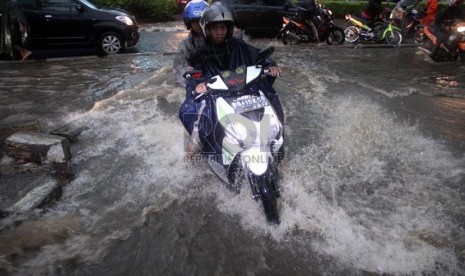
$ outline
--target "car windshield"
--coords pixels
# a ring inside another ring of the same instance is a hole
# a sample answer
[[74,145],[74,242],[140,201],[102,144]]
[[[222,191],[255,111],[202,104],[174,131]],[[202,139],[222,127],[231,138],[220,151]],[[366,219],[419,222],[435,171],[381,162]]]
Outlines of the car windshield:
[[82,3],[91,8],[97,9],[97,6],[91,2],[86,0],[80,0]]

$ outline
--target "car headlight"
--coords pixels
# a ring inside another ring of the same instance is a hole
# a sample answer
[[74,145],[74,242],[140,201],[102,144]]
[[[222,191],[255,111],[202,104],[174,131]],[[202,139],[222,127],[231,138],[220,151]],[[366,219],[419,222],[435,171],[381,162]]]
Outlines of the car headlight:
[[116,16],[116,19],[125,24],[129,26],[132,26],[134,24],[132,20],[127,16]]
[[457,31],[461,33],[465,33],[465,26],[461,26],[457,28]]

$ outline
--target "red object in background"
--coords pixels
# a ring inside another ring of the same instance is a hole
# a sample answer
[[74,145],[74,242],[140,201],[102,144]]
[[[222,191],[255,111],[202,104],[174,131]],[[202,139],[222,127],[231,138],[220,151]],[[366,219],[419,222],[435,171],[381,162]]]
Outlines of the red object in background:
[[433,23],[435,19],[437,13],[438,7],[438,0],[427,0],[427,2],[425,8],[425,14],[421,22],[424,26],[427,26]]
[[184,8],[190,0],[176,0],[176,3],[180,12],[181,12],[185,9]]

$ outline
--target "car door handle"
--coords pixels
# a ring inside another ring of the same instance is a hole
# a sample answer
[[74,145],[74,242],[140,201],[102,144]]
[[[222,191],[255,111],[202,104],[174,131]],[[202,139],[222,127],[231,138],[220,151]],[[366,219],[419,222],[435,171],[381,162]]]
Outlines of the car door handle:
[[51,15],[45,15],[44,18],[48,19],[54,17]]

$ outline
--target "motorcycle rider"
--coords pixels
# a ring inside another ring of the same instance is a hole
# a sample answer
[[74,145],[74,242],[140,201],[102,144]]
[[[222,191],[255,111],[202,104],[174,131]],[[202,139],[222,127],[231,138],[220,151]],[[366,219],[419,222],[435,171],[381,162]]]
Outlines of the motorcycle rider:
[[392,10],[391,13],[391,18],[392,18],[396,21],[395,23],[402,28],[404,28],[404,24],[405,16],[414,9],[421,0],[400,0]]
[[205,45],[204,36],[199,21],[203,10],[208,7],[208,3],[202,0],[191,0],[186,6],[184,10],[182,15],[184,24],[189,32],[188,36],[181,43],[180,48],[177,54],[173,60],[173,73],[179,83],[184,87],[186,87],[187,83],[186,79],[183,77],[184,73],[192,69],[188,62],[188,61],[193,52],[194,53],[196,49],[201,47]]
[[382,5],[382,0],[369,0],[365,9],[362,11],[361,16],[364,19],[369,21],[373,21],[379,19],[386,12],[386,8]]
[[[316,5],[315,0],[299,0],[297,3],[297,17],[300,22],[303,22],[307,31],[312,33],[315,31],[313,31],[310,23],[313,23],[316,29],[317,28],[318,29],[320,23],[318,22],[314,22],[314,17],[318,14],[318,10]],[[316,42],[319,43],[319,37],[317,29],[315,34],[314,34]]]
[[[215,2],[205,9],[200,20],[201,27],[205,36],[205,45],[197,49],[196,53],[191,56],[190,61],[191,66],[196,70],[201,70],[203,74],[202,78],[189,79],[186,91],[186,98],[179,111],[179,116],[184,126],[190,135],[190,141],[187,148],[188,154],[196,152],[200,150],[204,152],[213,152],[217,150],[209,147],[207,141],[213,131],[212,119],[215,117],[212,105],[208,97],[199,102],[193,100],[199,95],[207,92],[206,81],[213,76],[217,75],[222,71],[227,70],[231,70],[241,65],[251,66],[256,64],[259,50],[251,45],[233,36],[234,26],[234,21],[231,11],[224,5],[220,2]],[[284,117],[280,103],[275,91],[271,85],[275,77],[279,76],[281,71],[272,60],[267,59],[264,66],[269,68],[270,73],[269,82],[262,82],[259,84],[266,87],[260,88],[265,94],[276,111],[279,119],[283,121]]]
[[306,20],[310,19],[315,15],[316,11],[317,8],[314,0],[299,0],[297,3],[297,15],[299,20],[303,22]]
[[444,9],[440,10],[436,17],[434,24],[434,28],[436,32],[436,44],[434,45],[430,55],[433,60],[435,59],[440,48],[441,43],[444,43],[449,49],[453,49],[457,45],[452,44],[448,39],[450,35],[450,28],[447,24],[443,24],[447,21],[452,21],[458,19],[464,19],[464,12],[460,7],[463,0],[448,0],[448,6]]
[[424,10],[424,15],[421,21],[421,24],[424,26],[428,26],[435,21],[436,16],[438,8],[438,0],[427,0]]
[[2,20],[9,29],[10,27],[11,41],[11,45],[13,49],[13,53],[9,53],[14,58],[18,53],[23,61],[27,59],[32,53],[24,47],[24,41],[28,31],[29,31],[29,26],[26,18],[24,14],[21,9],[20,5],[14,0],[8,0],[5,5],[6,9],[4,13],[5,20]]

